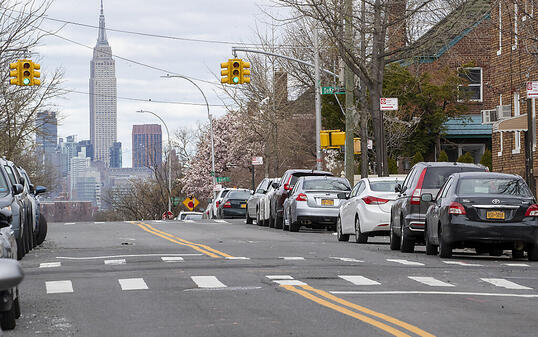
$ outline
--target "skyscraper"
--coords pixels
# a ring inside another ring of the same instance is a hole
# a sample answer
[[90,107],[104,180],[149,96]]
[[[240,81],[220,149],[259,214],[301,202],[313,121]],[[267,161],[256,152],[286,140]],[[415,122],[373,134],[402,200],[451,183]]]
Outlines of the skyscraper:
[[132,167],[156,167],[162,165],[162,135],[161,126],[158,124],[145,124],[143,125],[133,125],[132,136]]
[[110,163],[109,167],[114,168],[121,168],[122,166],[122,146],[121,142],[115,142],[110,149]]
[[93,52],[93,57],[90,64],[90,78],[89,82],[90,100],[90,139],[93,146],[93,159],[96,161],[102,161],[109,167],[110,155],[110,149],[117,140],[117,93],[115,71],[115,63],[112,57],[111,48],[107,40],[105,26],[105,19],[103,11],[103,4],[101,0],[101,7],[99,21],[99,30],[97,42]]
[[59,170],[59,162],[57,152],[57,122],[56,113],[52,111],[39,111],[36,116],[36,141],[38,148],[39,159],[42,165],[51,166]]

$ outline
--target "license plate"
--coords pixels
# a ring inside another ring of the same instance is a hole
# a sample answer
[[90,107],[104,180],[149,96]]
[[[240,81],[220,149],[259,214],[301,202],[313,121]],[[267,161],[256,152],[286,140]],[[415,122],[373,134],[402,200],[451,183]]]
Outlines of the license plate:
[[495,219],[504,220],[505,218],[505,213],[501,211],[487,211],[486,215],[487,219]]
[[334,204],[334,200],[332,199],[322,199],[321,201],[321,205],[326,206],[333,206]]
[[241,208],[246,208],[247,205],[245,204],[241,204]]

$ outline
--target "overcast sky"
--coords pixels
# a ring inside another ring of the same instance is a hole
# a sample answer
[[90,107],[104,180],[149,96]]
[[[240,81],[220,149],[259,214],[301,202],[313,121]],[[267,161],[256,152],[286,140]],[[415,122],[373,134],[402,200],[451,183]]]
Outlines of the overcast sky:
[[[190,1],[182,0],[104,0],[104,11],[107,28],[166,35],[185,38],[252,43],[256,41],[256,27],[263,27],[268,20],[261,10],[271,5],[270,0],[229,0],[225,1],[205,0]],[[195,127],[197,123],[207,121],[206,106],[164,104],[124,100],[119,97],[137,98],[166,101],[202,103],[203,99],[195,87],[185,80],[159,78],[166,73],[115,58],[116,68],[118,103],[118,140],[122,142],[124,167],[131,167],[131,132],[133,124],[158,123],[157,119],[149,114],[137,114],[135,110],[150,110],[160,115],[168,125],[170,132],[182,126]],[[171,40],[107,31],[107,35],[113,54],[122,57],[180,74],[217,83],[220,77],[220,63],[232,57],[231,45]],[[43,74],[59,67],[65,71],[64,88],[88,93],[89,71],[92,50],[50,35],[43,40],[35,52],[39,53]],[[63,117],[58,128],[59,137],[76,134],[78,140],[89,139],[89,99],[87,94],[71,93],[56,101],[57,109]],[[49,17],[98,26],[100,0],[55,0],[47,13]],[[59,31],[58,35],[94,48],[97,38],[97,29],[72,25],[67,25]],[[218,85],[197,82],[205,92],[212,107],[211,112],[216,116],[224,114]],[[49,30],[59,29],[63,24],[45,19],[42,28]],[[166,133],[163,127],[163,138],[166,142]]]

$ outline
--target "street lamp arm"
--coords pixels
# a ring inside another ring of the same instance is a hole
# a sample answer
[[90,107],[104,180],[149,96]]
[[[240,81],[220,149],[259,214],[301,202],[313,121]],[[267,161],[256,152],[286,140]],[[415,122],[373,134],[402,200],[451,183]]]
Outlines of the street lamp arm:
[[208,117],[210,114],[208,101],[206,97],[206,96],[199,86],[194,81],[187,77],[180,75],[173,75],[167,74],[166,76],[162,76],[160,77],[167,78],[181,78],[186,80],[193,84],[200,92],[202,95],[205,101],[207,109]]

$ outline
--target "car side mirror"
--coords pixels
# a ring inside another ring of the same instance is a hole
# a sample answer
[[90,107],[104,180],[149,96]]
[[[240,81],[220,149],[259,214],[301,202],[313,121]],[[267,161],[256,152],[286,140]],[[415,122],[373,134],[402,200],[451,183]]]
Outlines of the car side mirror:
[[348,193],[338,193],[337,196],[338,199],[349,199],[349,195],[351,194]]
[[402,188],[401,184],[397,183],[394,189],[394,190],[396,193],[400,193],[402,192]]
[[29,188],[31,193],[35,194],[35,186],[33,184],[29,184]]
[[421,195],[421,201],[426,202],[432,202],[433,200],[433,195],[430,193],[425,193]]
[[47,188],[43,186],[37,186],[35,189],[35,193],[36,195],[41,194],[47,192]]
[[18,285],[22,280],[24,276],[21,266],[18,262],[12,259],[6,259],[2,258],[0,261],[0,290],[8,290]]
[[13,186],[13,190],[15,195],[21,194],[23,191],[24,190],[23,185],[19,184],[14,184]]

